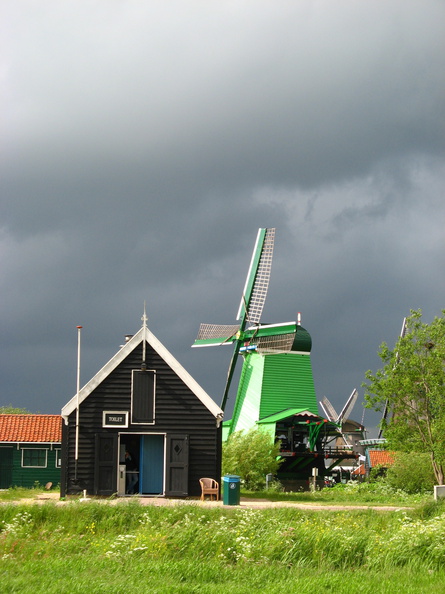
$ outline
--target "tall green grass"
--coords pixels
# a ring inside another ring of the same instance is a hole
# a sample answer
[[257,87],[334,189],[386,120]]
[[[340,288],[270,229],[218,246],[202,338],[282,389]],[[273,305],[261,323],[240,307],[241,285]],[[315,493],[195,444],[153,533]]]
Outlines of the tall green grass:
[[367,482],[350,481],[344,484],[340,483],[331,488],[326,488],[312,492],[290,492],[286,493],[273,489],[260,492],[252,492],[242,491],[242,495],[247,497],[267,499],[273,501],[317,502],[316,503],[357,505],[370,504],[393,505],[415,505],[432,500],[433,492],[427,492],[415,494],[410,494],[401,489],[392,488],[386,481]]
[[342,592],[422,592],[429,591],[444,592],[445,532],[445,509],[443,505],[421,506],[414,510],[385,513],[370,510],[346,512],[305,512],[292,508],[254,510],[243,508],[202,507],[186,502],[166,507],[144,506],[134,501],[111,505],[91,501],[70,503],[60,506],[48,502],[43,505],[0,505],[0,590],[6,592],[127,592],[131,587],[140,592],[280,592],[311,592],[315,589]]

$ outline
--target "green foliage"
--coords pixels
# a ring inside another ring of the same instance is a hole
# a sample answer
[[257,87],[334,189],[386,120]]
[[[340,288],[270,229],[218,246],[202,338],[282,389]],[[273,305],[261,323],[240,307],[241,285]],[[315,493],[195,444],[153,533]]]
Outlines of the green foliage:
[[394,463],[386,470],[386,480],[389,486],[395,489],[401,489],[407,493],[417,493],[432,492],[435,484],[434,475],[429,454],[420,454],[416,452],[412,452],[408,454],[404,452],[399,452],[394,455]]
[[0,406],[0,414],[32,414],[31,412],[24,408],[13,407],[12,404],[8,404],[10,405]]
[[278,469],[281,462],[277,458],[279,454],[279,443],[274,444],[269,434],[262,430],[253,428],[246,433],[242,431],[234,432],[223,445],[222,454],[222,473],[239,475],[244,482],[244,488],[254,491],[265,487],[266,475],[270,473],[274,474]]
[[433,491],[435,479],[429,455],[425,454],[412,452],[408,454],[400,452],[395,454],[394,459],[394,463],[387,469],[386,476],[386,480],[389,485],[396,489],[401,489],[411,494]]
[[363,384],[367,391],[365,398],[369,407],[381,412],[387,403],[391,414],[389,422],[383,427],[389,448],[395,451],[425,453],[429,455],[436,482],[443,485],[445,464],[445,389],[445,311],[430,324],[423,323],[421,310],[412,311],[408,318],[405,336],[398,340],[392,352],[384,342],[380,347],[379,355],[385,366],[374,374],[368,370],[366,377],[369,383]]
[[[315,588],[342,593],[354,591],[369,594],[382,591],[381,584],[385,583],[385,592],[399,591],[414,592],[440,591],[444,578],[443,572],[445,517],[443,506],[431,507],[425,516],[402,510],[384,513],[370,510],[313,512],[291,508],[255,510],[240,507],[228,509],[210,505],[202,507],[192,502],[183,502],[166,506],[143,506],[134,502],[119,502],[113,505],[91,501],[87,503],[74,502],[63,505],[4,505],[0,507],[0,558],[2,562],[2,591],[52,594],[69,591],[75,594],[86,591],[118,594],[132,590],[152,592],[189,592],[244,594],[255,591],[311,593]],[[352,487],[343,484],[344,491]]]
[[378,481],[379,481],[385,478],[387,473],[387,466],[380,464],[378,464],[373,467],[370,471],[369,475],[368,480],[371,483]]
[[404,506],[414,506],[428,502],[432,500],[432,491],[423,490],[415,493],[409,493],[404,489],[389,484],[385,477],[379,477],[372,481],[363,482],[356,480],[336,484],[333,488],[327,488],[313,492],[272,492],[268,490],[250,493],[243,490],[242,495],[249,497],[262,498],[274,501],[305,503],[313,503],[319,505],[340,505],[355,506],[363,505]]

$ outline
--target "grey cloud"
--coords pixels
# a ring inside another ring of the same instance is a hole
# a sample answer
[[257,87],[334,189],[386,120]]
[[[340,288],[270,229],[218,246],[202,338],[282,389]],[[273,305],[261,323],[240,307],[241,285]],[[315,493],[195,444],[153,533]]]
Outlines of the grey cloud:
[[75,383],[75,325],[84,324],[84,381],[110,358],[125,334],[138,330],[143,302],[147,301],[150,328],[218,401],[231,352],[212,349],[189,349],[199,322],[234,322],[257,227],[277,226],[275,257],[264,317],[270,321],[286,321],[303,311],[303,323],[314,337],[313,363],[318,393],[340,403],[363,379],[365,369],[378,365],[377,350],[381,340],[394,341],[409,307],[422,307],[429,318],[440,313],[443,302],[443,181],[444,5],[439,1],[349,2],[279,2],[207,3],[47,2],[3,2],[2,35],[6,41],[0,70],[4,88],[1,159],[0,286],[2,293],[2,398],[33,410],[56,412],[71,397]]

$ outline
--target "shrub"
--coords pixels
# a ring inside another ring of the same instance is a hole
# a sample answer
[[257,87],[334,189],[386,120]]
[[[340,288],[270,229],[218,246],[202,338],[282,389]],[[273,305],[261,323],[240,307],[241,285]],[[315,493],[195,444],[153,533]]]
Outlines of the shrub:
[[222,462],[222,470],[223,474],[234,474],[239,475],[244,482],[244,487],[249,490],[258,490],[264,488],[266,480],[266,475],[270,473],[275,474],[279,467],[280,462],[277,458],[279,454],[279,443],[274,444],[269,434],[264,431],[257,429],[251,429],[246,433],[243,431],[233,433],[223,445]]
[[386,480],[389,485],[396,489],[401,489],[411,494],[432,491],[435,483],[434,475],[431,464],[430,455],[425,453],[406,453],[400,452],[395,455],[394,463],[388,469],[386,475]]

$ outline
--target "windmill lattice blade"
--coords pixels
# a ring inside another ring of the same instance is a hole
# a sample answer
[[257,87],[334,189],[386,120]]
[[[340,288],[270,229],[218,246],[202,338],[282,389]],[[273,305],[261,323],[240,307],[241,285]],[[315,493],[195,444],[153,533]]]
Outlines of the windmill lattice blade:
[[[262,312],[267,293],[269,283],[273,253],[275,233],[275,228],[269,228],[264,230],[260,230],[254,250],[239,309],[237,319],[243,318],[243,313],[247,308],[247,317],[249,323],[256,324],[260,322]],[[258,261],[258,251],[261,239],[261,231],[266,231],[262,240],[261,253]]]
[[344,407],[339,416],[339,420],[342,422],[346,420],[349,416],[356,402],[358,395],[358,393],[356,389],[354,389],[347,401]]
[[337,420],[339,416],[335,410],[333,406],[326,396],[323,396],[321,403],[324,410],[327,411],[329,418],[330,416],[329,420],[333,421]]
[[[386,400],[382,419],[385,423],[389,413],[389,400]],[[400,338],[404,338],[407,330],[406,317],[403,320],[402,326],[400,334]],[[378,435],[379,440],[381,438],[383,434],[383,430],[381,429],[380,428]],[[398,353],[397,351],[396,357],[396,361],[398,361]]]
[[406,333],[407,328],[406,321],[406,316],[403,320],[402,327],[400,335],[401,338],[405,338],[404,337]]
[[237,333],[239,329],[239,325],[228,325],[206,324],[201,324],[198,333],[197,340],[221,339],[221,343],[231,338]]
[[322,401],[319,401],[319,403],[325,415],[328,420],[333,422],[335,420],[331,418],[331,416],[325,408]]
[[295,337],[295,333],[288,334],[280,334],[269,336],[258,337],[257,339],[252,340],[252,344],[257,345],[257,351],[264,353],[271,352],[275,353],[280,352],[288,352],[291,350],[293,342]]
[[259,323],[267,294],[271,270],[275,235],[275,228],[266,229],[266,234],[261,255],[260,260],[250,301],[248,305],[248,318],[251,323]]

